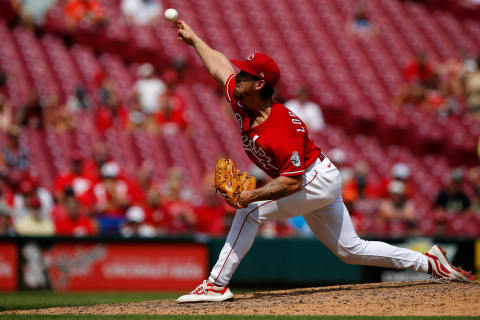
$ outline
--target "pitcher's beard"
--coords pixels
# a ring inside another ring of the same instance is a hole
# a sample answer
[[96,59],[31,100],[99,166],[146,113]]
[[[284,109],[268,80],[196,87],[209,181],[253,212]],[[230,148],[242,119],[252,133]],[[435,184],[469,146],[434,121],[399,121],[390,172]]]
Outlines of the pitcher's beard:
[[242,97],[240,93],[238,93],[235,89],[233,95],[236,100],[241,100]]

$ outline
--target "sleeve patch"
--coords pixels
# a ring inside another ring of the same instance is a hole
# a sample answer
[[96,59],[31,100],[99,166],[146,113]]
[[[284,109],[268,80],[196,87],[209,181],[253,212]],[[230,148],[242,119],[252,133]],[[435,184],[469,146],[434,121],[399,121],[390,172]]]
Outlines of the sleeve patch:
[[298,151],[293,151],[292,153],[292,157],[291,155],[290,160],[295,167],[301,167],[301,160]]

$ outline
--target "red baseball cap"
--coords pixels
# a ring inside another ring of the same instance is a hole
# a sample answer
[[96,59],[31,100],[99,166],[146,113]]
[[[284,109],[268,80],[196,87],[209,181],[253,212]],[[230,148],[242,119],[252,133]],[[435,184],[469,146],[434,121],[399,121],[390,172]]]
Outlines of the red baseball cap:
[[254,53],[245,60],[243,61],[236,60],[232,60],[233,64],[243,71],[249,74],[264,80],[267,84],[271,86],[275,86],[278,81],[280,77],[280,71],[277,65],[273,60],[273,59],[264,54],[260,53]]

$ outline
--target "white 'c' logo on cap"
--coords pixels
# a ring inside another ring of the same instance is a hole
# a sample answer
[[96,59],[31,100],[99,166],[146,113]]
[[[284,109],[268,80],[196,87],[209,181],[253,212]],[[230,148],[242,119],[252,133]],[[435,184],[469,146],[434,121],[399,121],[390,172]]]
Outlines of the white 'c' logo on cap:
[[246,60],[253,60],[254,59],[254,55],[256,54],[252,54],[246,58],[248,59]]

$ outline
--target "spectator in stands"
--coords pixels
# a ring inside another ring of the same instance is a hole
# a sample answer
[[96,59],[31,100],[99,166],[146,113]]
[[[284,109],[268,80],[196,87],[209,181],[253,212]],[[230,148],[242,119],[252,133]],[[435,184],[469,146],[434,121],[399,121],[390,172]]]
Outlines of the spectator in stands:
[[406,82],[410,84],[419,85],[425,88],[429,88],[436,87],[437,83],[437,77],[436,79],[435,69],[432,63],[428,58],[425,52],[418,52],[413,60],[408,63],[403,72]]
[[392,166],[391,171],[391,176],[381,182],[379,190],[379,196],[384,198],[388,197],[390,193],[388,189],[391,182],[394,181],[399,181],[403,183],[405,187],[405,197],[410,198],[413,196],[414,192],[412,183],[410,181],[410,168],[408,164],[401,162],[397,162]]
[[318,104],[317,104],[309,100],[309,90],[304,86],[299,89],[296,98],[286,102],[285,106],[292,111],[301,119],[305,122],[309,131],[312,132],[316,132],[320,131],[324,128],[325,124],[322,112]]
[[1,92],[0,95],[0,132],[7,133],[10,128],[13,124],[13,110],[5,95],[4,96]]
[[129,116],[128,111],[126,107],[121,101],[116,92],[113,90],[108,93],[108,98],[105,99],[105,103],[99,108],[97,110],[96,116],[97,128],[100,133],[104,134],[106,130],[112,127],[116,127],[122,129],[126,129],[128,125]]
[[367,13],[364,3],[361,1],[357,1],[355,9],[351,20],[347,25],[347,33],[356,36],[362,37],[366,37],[370,36],[374,34],[374,28],[372,23]]
[[71,165],[68,171],[59,173],[55,179],[53,189],[55,198],[58,202],[62,202],[66,195],[66,190],[71,190],[76,198],[84,208],[91,208],[94,202],[93,187],[95,183],[90,177],[86,176],[84,169],[84,165],[85,161],[83,156],[79,151],[75,151],[72,157]]
[[163,186],[161,190],[163,200],[166,201],[179,198],[179,199],[184,200],[190,202],[192,198],[192,191],[185,185],[184,180],[184,172],[182,168],[178,167],[173,167],[169,169],[166,182]]
[[14,210],[14,219],[16,220],[22,217],[26,213],[28,213],[29,205],[31,203],[36,203],[38,200],[40,213],[44,217],[50,217],[54,202],[49,190],[40,186],[35,177],[31,176],[28,172],[18,172],[9,176],[10,183],[13,184],[12,188],[13,192],[10,196],[12,197],[9,202]]
[[162,128],[164,132],[172,133],[178,130],[183,130],[188,126],[184,116],[185,106],[185,99],[174,89],[177,81],[177,74],[173,71],[168,71],[163,75],[166,85],[166,89],[161,98],[160,103],[160,108],[157,114],[157,122]]
[[460,169],[456,169],[451,173],[450,182],[447,187],[447,188],[440,190],[435,200],[436,216],[439,219],[443,219],[447,213],[458,212],[465,212],[470,206],[470,200],[466,193],[463,190],[462,185],[463,177],[463,173]]
[[471,205],[470,199],[467,194],[463,190],[462,186],[463,176],[461,169],[456,169],[451,174],[448,186],[440,191],[437,196],[434,205],[434,216],[437,234],[444,234],[447,226],[448,218],[460,213],[465,214]]
[[64,9],[67,20],[68,27],[71,29],[75,29],[81,22],[83,22],[97,26],[103,26],[106,22],[105,11],[104,9],[98,0],[69,0]]
[[9,170],[3,167],[0,175],[1,197],[1,202],[11,210],[15,209],[15,202],[16,194],[19,193],[19,187],[24,175],[20,170]]
[[45,18],[49,10],[54,4],[57,0],[13,0],[12,4],[16,12],[18,13],[23,24],[27,26],[41,26],[44,24]]
[[13,222],[11,214],[11,210],[9,208],[2,204],[0,204],[0,235],[5,236],[5,235],[9,235],[11,236],[15,235],[15,229],[13,225]]
[[45,104],[43,114],[43,127],[53,129],[58,132],[61,133],[72,130],[73,124],[71,116],[67,109],[59,104],[59,100],[58,96],[54,95],[47,99],[47,101]]
[[403,71],[404,77],[406,84],[400,88],[397,94],[394,98],[394,103],[397,107],[401,107],[408,105],[421,106],[426,99],[427,89],[436,89],[438,85],[438,78],[432,63],[428,59],[424,52],[418,52],[414,59],[409,62]]
[[20,135],[21,131],[19,127],[13,126],[7,131],[7,144],[2,153],[3,157],[2,161],[6,166],[8,170],[15,169],[23,171],[28,170],[29,166],[28,152],[26,148],[22,145]]
[[169,170],[167,184],[166,184],[163,196],[164,197],[163,204],[163,212],[165,216],[163,222],[166,226],[169,234],[193,233],[196,222],[196,217],[194,212],[194,208],[190,201],[192,197],[190,190],[186,189],[183,179],[183,170],[177,167],[175,167]]
[[150,188],[146,194],[145,209],[146,215],[146,219],[145,221],[154,227],[157,235],[166,235],[168,232],[168,228],[165,214],[163,208],[163,204],[161,201],[161,195],[158,189],[154,188]]
[[148,129],[147,122],[147,116],[143,113],[142,108],[139,101],[137,96],[133,96],[131,100],[131,103],[132,109],[128,115],[128,128],[132,130],[143,129],[141,130],[146,130]]
[[181,200],[178,193],[171,195],[169,200],[165,201],[163,205],[163,211],[165,215],[166,219],[166,223],[168,234],[191,234],[194,232],[196,223],[196,218],[193,206],[189,201]]
[[80,111],[84,111],[90,109],[92,104],[91,103],[90,99],[86,90],[83,86],[78,86],[80,87],[77,87],[74,94],[72,94],[68,97],[66,105],[68,110],[72,113],[74,113]]
[[121,225],[124,221],[124,217],[126,210],[132,203],[132,195],[128,185],[125,181],[119,178],[120,172],[120,168],[118,164],[112,161],[102,164],[101,170],[101,181],[96,184],[93,190],[96,201],[95,208],[99,215],[98,217],[101,233],[118,233]]
[[139,66],[138,72],[139,78],[135,84],[133,90],[133,97],[139,101],[143,112],[147,117],[147,127],[153,131],[154,131],[156,127],[155,115],[160,111],[161,103],[161,98],[167,89],[165,83],[156,76],[153,65],[146,63]]
[[67,106],[68,110],[72,113],[74,113],[78,111],[84,111],[90,109],[92,106],[92,102],[91,102],[86,89],[82,86],[78,86],[74,93],[69,96],[67,100]]
[[43,129],[43,107],[40,101],[38,94],[36,92],[32,92],[28,102],[19,111],[16,116],[17,118],[16,123],[23,127],[28,127],[34,129]]
[[199,233],[204,233],[213,236],[220,236],[225,234],[225,217],[226,213],[225,206],[225,202],[217,196],[215,186],[214,188],[215,180],[215,173],[211,171],[205,174],[203,181],[203,191],[205,195],[205,201],[201,204],[195,207],[195,212],[196,220],[195,231]]
[[93,79],[94,85],[97,91],[98,97],[102,105],[109,105],[111,97],[117,94],[114,86],[111,80],[108,76],[106,71],[102,67],[95,72]]
[[480,55],[477,59],[477,69],[475,71],[469,72],[465,75],[465,90],[464,88],[465,94],[468,114],[472,117],[480,120],[480,69],[478,66],[480,66]]
[[377,197],[378,193],[374,185],[370,180],[369,175],[369,169],[368,164],[362,161],[356,164],[354,169],[353,176],[350,180],[345,182],[342,193],[351,193],[352,197],[356,200],[361,199],[372,199]]
[[364,216],[363,212],[359,208],[357,204],[356,194],[350,190],[348,190],[342,194],[345,206],[347,207],[349,213],[356,232],[360,235],[365,233]]
[[83,236],[92,236],[96,234],[96,227],[93,221],[82,208],[71,189],[60,203],[56,206],[52,212],[52,216],[55,222],[56,235],[74,236],[78,237]]
[[[55,231],[55,226],[51,219],[47,216],[43,215],[41,209],[41,205],[39,197],[34,193],[30,193],[25,197],[25,201],[24,206],[21,210],[23,212],[16,213],[16,217],[14,222],[16,233],[23,236],[49,236],[54,235]],[[17,208],[16,211],[20,211]]]
[[405,184],[399,181],[393,181],[388,185],[388,190],[390,195],[389,198],[382,201],[379,207],[379,221],[381,224],[381,230],[385,231],[390,235],[397,233],[410,232],[415,231],[415,205],[405,197]]
[[101,175],[100,168],[106,163],[111,160],[110,154],[108,149],[105,143],[98,141],[93,147],[93,159],[84,159],[82,167],[83,167],[82,171],[85,178],[90,180],[96,183],[101,179]]
[[439,83],[440,91],[444,99],[444,103],[443,108],[438,109],[440,115],[446,116],[459,112],[460,105],[463,100],[462,78],[466,70],[471,67],[470,60],[463,51],[459,55],[465,57],[462,59],[455,57],[451,58],[437,66],[437,70],[439,78]]
[[133,23],[139,25],[152,25],[157,22],[163,11],[161,3],[157,0],[122,0],[121,7],[121,11],[124,16],[128,22]]
[[126,215],[126,219],[125,223],[120,230],[120,234],[124,237],[154,237],[156,234],[154,227],[145,222],[145,218],[146,216],[145,211],[142,207],[138,206],[132,206],[127,210]]

